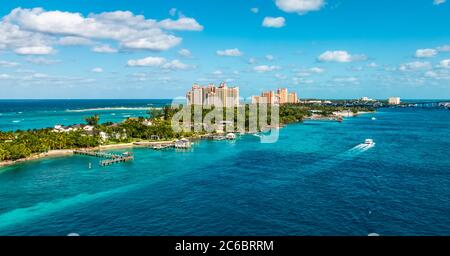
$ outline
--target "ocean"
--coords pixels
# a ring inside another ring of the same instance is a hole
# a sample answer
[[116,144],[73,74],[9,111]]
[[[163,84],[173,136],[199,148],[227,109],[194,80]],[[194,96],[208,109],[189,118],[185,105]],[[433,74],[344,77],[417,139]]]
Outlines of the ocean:
[[[96,235],[361,235],[376,233],[382,235],[450,235],[450,111],[442,109],[405,109],[385,108],[373,113],[347,119],[343,122],[311,121],[289,125],[279,130],[279,140],[272,144],[260,144],[260,138],[253,135],[240,135],[236,141],[199,141],[188,151],[165,150],[159,151],[142,148],[111,150],[115,152],[132,151],[135,156],[135,161],[101,168],[97,159],[84,156],[71,156],[50,158],[32,161],[0,169],[0,235],[65,235],[75,232],[83,236]],[[52,109],[27,103],[22,107],[0,108],[0,129],[18,129],[53,126],[67,118],[67,123],[78,122],[94,112],[69,112],[65,110],[122,107],[132,107],[122,102],[112,104],[74,102],[70,101]],[[108,109],[101,113],[102,121],[115,120],[111,115],[140,114],[146,110],[128,110]],[[134,109],[157,103],[150,100],[132,102]],[[377,143],[372,147],[360,146],[369,137]],[[14,112],[21,123],[9,123]]]
[[171,103],[171,101],[163,99],[159,100],[142,100],[138,99],[128,100],[112,100],[108,99],[100,100],[85,100],[75,99],[73,100],[0,100],[0,130],[5,131],[24,130],[38,128],[48,128],[58,124],[63,125],[69,125],[85,123],[85,118],[97,114],[100,116],[100,123],[111,122],[119,122],[129,117],[148,116],[147,112],[151,108],[158,108]]

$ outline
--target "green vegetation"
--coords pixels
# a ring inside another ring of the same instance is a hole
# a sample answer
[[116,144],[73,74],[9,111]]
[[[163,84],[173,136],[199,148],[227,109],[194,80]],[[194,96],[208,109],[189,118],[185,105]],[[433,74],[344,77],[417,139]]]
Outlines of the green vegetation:
[[89,125],[96,126],[99,122],[100,119],[98,115],[96,115],[89,117],[85,118],[85,120],[88,124]]
[[[169,140],[184,137],[191,137],[205,133],[204,131],[200,132],[194,132],[188,129],[186,131],[176,132],[172,129],[171,124],[172,117],[182,109],[182,105],[177,108],[173,108],[167,106],[161,109],[152,109],[147,112],[151,118],[138,117],[140,118],[130,118],[120,123],[109,123],[99,124],[100,119],[98,115],[86,118],[87,124],[94,126],[94,130],[90,131],[85,131],[81,125],[75,126],[70,130],[56,131],[49,128],[10,132],[0,132],[0,161],[22,159],[37,153],[41,153],[59,149],[91,148],[96,147],[102,144],[111,144],[127,142],[131,142],[139,140]],[[303,121],[305,117],[311,116],[312,112],[324,116],[331,116],[334,111],[350,110],[355,113],[359,111],[372,111],[372,109],[360,107],[344,107],[322,106],[298,104],[286,104],[279,107],[279,120],[281,124]],[[247,104],[245,107],[245,127],[247,131],[250,124],[250,108]],[[270,120],[271,110],[269,106],[268,110],[267,120],[258,120],[257,125],[258,130],[265,128],[260,126],[260,122],[271,125]],[[234,121],[230,124],[233,128],[237,127],[237,118],[238,108],[234,108]],[[202,121],[215,108],[201,110]],[[194,120],[194,106],[191,109],[191,120]],[[226,120],[226,112],[224,108],[222,120]],[[211,122],[215,122],[214,117]]]

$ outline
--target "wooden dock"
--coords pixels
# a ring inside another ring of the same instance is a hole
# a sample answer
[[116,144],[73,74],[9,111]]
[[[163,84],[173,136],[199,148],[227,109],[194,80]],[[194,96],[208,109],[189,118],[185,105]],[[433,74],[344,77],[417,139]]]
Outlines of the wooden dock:
[[119,154],[109,153],[96,151],[80,150],[74,150],[73,153],[79,155],[89,156],[101,158],[107,158],[104,160],[100,161],[99,165],[103,166],[107,166],[116,163],[120,163],[130,161],[134,159],[134,158],[131,154],[127,153]]
[[106,166],[111,165],[116,163],[120,163],[130,161],[134,159],[134,157],[132,156],[121,156],[121,157],[105,160],[100,161],[100,165],[102,166]]

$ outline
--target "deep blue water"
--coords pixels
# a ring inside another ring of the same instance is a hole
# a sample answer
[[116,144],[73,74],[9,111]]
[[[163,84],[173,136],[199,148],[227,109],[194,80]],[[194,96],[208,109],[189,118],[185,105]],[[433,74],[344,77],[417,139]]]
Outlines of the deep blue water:
[[[189,151],[134,149],[135,162],[102,168],[97,165],[98,159],[80,156],[72,156],[39,160],[5,168],[0,170],[0,235],[64,235],[74,232],[84,235],[365,235],[374,232],[384,235],[450,235],[450,111],[425,109],[381,109],[376,113],[346,119],[343,123],[331,122],[309,122],[289,125],[280,130],[279,140],[273,144],[261,144],[259,138],[251,135],[240,136],[235,142],[221,141],[200,141]],[[371,148],[357,146],[367,138],[373,138],[377,145]],[[87,168],[91,162],[93,169]]]

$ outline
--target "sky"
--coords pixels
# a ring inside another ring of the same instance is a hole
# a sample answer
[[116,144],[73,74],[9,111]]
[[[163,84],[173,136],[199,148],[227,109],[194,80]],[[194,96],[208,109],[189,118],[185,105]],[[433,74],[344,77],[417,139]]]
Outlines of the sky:
[[239,86],[242,98],[260,94],[262,91],[281,87],[298,92],[300,98],[322,98],[335,99],[368,97],[382,99],[393,96],[412,99],[450,99],[450,0],[418,0],[410,1],[374,0],[183,0],[148,1],[100,0],[44,0],[9,0],[0,7],[0,99],[35,98],[87,98],[144,98],[148,99],[183,97],[194,83],[202,84],[226,82],[230,86]]

